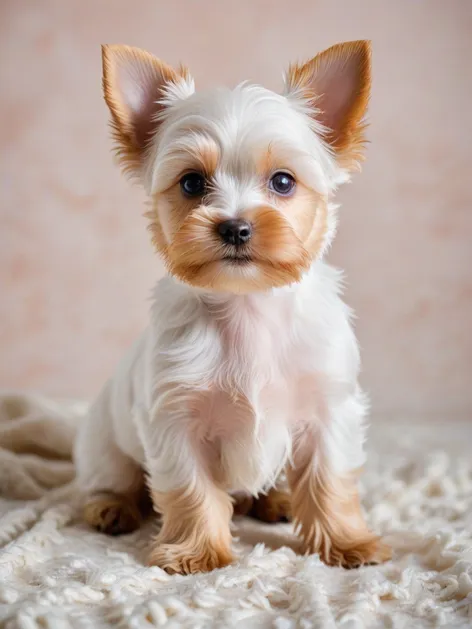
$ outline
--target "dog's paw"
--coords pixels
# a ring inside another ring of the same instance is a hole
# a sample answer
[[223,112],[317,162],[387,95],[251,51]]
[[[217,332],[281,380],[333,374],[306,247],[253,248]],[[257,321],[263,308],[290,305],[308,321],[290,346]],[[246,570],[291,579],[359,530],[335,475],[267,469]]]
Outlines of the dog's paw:
[[155,565],[160,567],[170,574],[183,574],[185,575],[211,571],[218,568],[222,568],[230,564],[233,559],[230,549],[223,546],[213,546],[208,544],[203,547],[195,549],[189,544],[161,544],[157,545],[150,556],[149,565]]
[[249,515],[254,503],[254,498],[249,495],[241,494],[233,497],[233,515],[238,516],[242,516]]
[[382,563],[392,558],[392,549],[378,537],[372,535],[371,537],[357,543],[342,548],[339,544],[331,543],[327,543],[320,549],[316,549],[310,548],[310,545],[304,545],[303,549],[308,553],[319,552],[321,559],[327,564],[333,566],[339,566],[348,569],[352,569],[367,565],[374,565]]
[[141,515],[138,507],[133,501],[124,496],[107,492],[94,495],[89,498],[84,507],[84,518],[89,525],[101,532],[115,536],[132,532],[138,528],[141,522]]
[[289,493],[285,491],[272,487],[266,495],[262,495],[255,499],[249,514],[252,517],[267,523],[286,522],[292,521],[291,499]]

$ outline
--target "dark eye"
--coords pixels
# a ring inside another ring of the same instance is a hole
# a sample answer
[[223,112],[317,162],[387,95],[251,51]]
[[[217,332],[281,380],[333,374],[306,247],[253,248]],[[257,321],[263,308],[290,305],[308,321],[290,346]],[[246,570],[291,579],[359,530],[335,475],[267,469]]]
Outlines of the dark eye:
[[205,177],[201,174],[196,172],[191,172],[184,175],[180,180],[180,186],[182,191],[185,195],[190,197],[201,196],[204,194],[206,187],[206,181]]
[[284,196],[288,196],[292,192],[295,187],[296,183],[294,177],[288,173],[284,172],[276,172],[271,178],[269,183],[269,187],[275,192],[280,195]]

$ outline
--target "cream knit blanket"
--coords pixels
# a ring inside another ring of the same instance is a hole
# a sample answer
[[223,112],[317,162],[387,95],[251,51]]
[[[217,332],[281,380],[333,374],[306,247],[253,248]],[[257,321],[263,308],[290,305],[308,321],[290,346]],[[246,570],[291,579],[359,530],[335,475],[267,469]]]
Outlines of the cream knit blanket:
[[188,577],[170,576],[158,568],[145,567],[146,548],[156,522],[133,534],[115,539],[88,530],[78,519],[70,454],[76,426],[86,405],[56,402],[20,394],[5,394],[0,397],[0,627],[28,629],[78,629],[114,626],[138,629],[155,627],[242,628],[307,629],[416,628],[442,626],[449,628],[472,627],[472,463],[470,453],[472,422],[379,422],[372,427],[368,465],[363,478],[363,499],[370,525],[388,537],[395,549],[394,560],[382,566],[349,571],[324,566],[316,556],[304,557],[296,555],[290,525],[265,525],[242,518],[233,525],[240,560],[231,567],[208,574]]

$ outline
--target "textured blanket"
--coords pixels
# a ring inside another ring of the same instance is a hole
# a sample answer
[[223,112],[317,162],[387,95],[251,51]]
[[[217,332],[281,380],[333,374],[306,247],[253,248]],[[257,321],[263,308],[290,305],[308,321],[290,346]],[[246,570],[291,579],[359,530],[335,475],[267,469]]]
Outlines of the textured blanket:
[[362,493],[368,520],[394,546],[394,559],[386,565],[349,571],[324,566],[317,556],[297,556],[290,525],[265,525],[243,518],[234,523],[235,546],[240,560],[228,568],[197,576],[170,576],[158,568],[145,567],[146,548],[158,523],[150,521],[140,532],[114,539],[88,530],[79,520],[70,454],[76,428],[86,405],[54,402],[25,395],[5,394],[0,399],[0,627],[30,629],[57,629],[117,626],[135,628],[167,627],[312,628],[325,629],[455,627],[472,627],[472,463],[470,457],[472,422],[374,422],[371,432],[368,464],[363,478]]

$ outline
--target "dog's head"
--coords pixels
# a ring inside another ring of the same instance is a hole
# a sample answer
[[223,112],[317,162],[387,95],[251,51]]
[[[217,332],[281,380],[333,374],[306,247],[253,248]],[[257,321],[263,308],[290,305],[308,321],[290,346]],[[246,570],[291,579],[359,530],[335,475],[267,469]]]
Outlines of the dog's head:
[[219,291],[242,293],[284,285],[298,281],[314,260],[322,255],[334,235],[336,218],[328,200],[330,194],[362,158],[365,125],[364,118],[370,91],[370,45],[366,40],[335,45],[304,64],[291,66],[286,75],[284,93],[280,95],[258,86],[243,84],[235,88],[195,92],[193,81],[185,68],[173,69],[147,52],[125,46],[103,46],[104,96],[110,110],[117,151],[125,170],[142,181],[151,202],[151,209],[148,213],[154,243],[164,259],[170,273],[191,285]]

